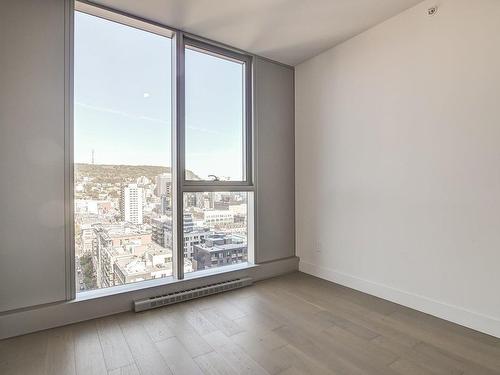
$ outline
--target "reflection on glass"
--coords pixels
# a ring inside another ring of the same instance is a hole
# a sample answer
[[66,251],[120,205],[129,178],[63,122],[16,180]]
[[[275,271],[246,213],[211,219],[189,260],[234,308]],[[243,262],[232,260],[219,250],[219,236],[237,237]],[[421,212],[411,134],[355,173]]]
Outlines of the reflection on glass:
[[194,173],[186,173],[186,180],[198,180],[242,181],[245,177],[243,164],[244,156],[244,99],[243,80],[245,67],[243,63],[208,54],[197,50],[187,48],[185,52],[185,80],[186,109],[185,114],[186,132],[185,136],[186,148],[186,168]]
[[247,261],[248,252],[247,248],[248,220],[248,192],[202,192],[200,193],[184,193],[184,254],[185,264],[189,264],[192,269],[185,268],[185,272],[196,271],[229,265]]
[[82,13],[76,11],[75,16],[74,132],[75,218],[76,290],[82,291],[113,286],[172,275],[171,215],[170,132],[170,87],[171,39]]

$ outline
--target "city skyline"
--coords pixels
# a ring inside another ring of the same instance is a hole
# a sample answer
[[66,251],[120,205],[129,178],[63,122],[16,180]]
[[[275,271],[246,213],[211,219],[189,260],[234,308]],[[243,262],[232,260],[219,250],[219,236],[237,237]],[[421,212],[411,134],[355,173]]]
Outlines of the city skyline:
[[[128,169],[128,174],[121,175],[117,182],[115,174],[110,174],[107,167],[94,166],[91,170],[79,170],[75,182],[75,235],[77,282],[80,290],[86,290],[107,287],[172,275],[172,239],[173,233],[171,208],[163,203],[163,197],[170,199],[172,181],[168,172],[148,177],[142,175],[143,169]],[[186,193],[184,197],[184,272],[189,272],[247,261],[247,192],[206,192],[202,193]]]

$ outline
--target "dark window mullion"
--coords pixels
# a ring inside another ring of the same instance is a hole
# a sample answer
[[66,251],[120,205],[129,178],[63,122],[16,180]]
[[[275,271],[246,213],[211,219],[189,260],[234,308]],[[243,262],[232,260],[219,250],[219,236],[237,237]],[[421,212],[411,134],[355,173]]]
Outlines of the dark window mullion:
[[183,215],[183,190],[185,155],[184,149],[185,97],[184,92],[185,82],[184,67],[185,69],[183,33],[178,31],[173,38],[173,59],[172,63],[173,85],[173,116],[172,153],[173,167],[173,181],[175,181],[173,212],[173,226],[175,233],[173,237],[174,241],[173,245],[174,265],[173,269],[175,278],[180,279],[184,279],[184,272]]

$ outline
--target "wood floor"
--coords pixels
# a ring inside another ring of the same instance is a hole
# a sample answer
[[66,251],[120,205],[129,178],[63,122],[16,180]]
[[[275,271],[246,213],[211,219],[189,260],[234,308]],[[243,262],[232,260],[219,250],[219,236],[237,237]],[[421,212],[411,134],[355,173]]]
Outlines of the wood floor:
[[0,374],[62,374],[66,375],[121,374],[274,374],[290,375],[303,374],[367,374],[388,375],[464,374],[477,375],[500,374],[500,340],[350,289],[300,273],[297,273],[257,283],[251,287],[139,314],[127,313],[0,341]]

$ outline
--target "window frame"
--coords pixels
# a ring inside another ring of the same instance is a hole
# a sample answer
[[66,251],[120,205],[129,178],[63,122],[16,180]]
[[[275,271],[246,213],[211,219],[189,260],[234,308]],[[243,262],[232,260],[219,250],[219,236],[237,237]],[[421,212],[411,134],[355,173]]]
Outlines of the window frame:
[[[253,79],[253,57],[248,55],[204,41],[200,38],[187,35],[181,31],[176,31],[174,36],[175,48],[172,67],[175,79],[173,100],[175,101],[173,113],[173,123],[175,123],[175,134],[172,135],[175,149],[175,158],[172,159],[176,165],[175,169],[176,175],[174,179],[177,186],[173,199],[174,204],[173,221],[177,234],[174,238],[173,248],[177,249],[175,262],[177,266],[174,275],[176,279],[180,280],[184,279],[184,208],[183,199],[184,193],[203,192],[248,192],[247,204],[249,209],[248,218],[248,241],[247,245],[249,263],[253,263],[254,255],[254,233],[255,223],[253,211],[254,207],[252,194],[255,190],[254,181],[253,137],[252,107]],[[232,60],[236,60],[244,64],[244,110],[243,139],[244,179],[240,181],[212,181],[206,180],[200,181],[186,180],[185,155],[186,148],[185,137],[186,132],[185,111],[185,49],[191,47],[203,52]]]
[[[255,172],[253,118],[253,82],[254,56],[232,48],[182,31],[165,25],[102,6],[81,1],[75,1],[71,16],[72,20],[75,12],[80,12],[172,39],[172,60],[171,69],[172,85],[171,108],[172,112],[171,129],[172,214],[172,255],[173,261],[172,272],[173,282],[184,280],[184,244],[183,199],[184,193],[199,192],[247,192],[248,218],[247,239],[248,263],[253,265],[255,254],[255,193],[254,176]],[[244,97],[243,138],[243,165],[244,179],[240,181],[202,181],[186,180],[185,155],[185,49],[190,47],[220,57],[238,61],[244,65],[243,92]],[[74,39],[74,35],[71,31],[70,91],[69,105],[71,112],[69,120],[69,156],[70,172],[68,176],[70,190],[67,197],[69,210],[69,249],[71,262],[69,279],[71,284],[68,300],[76,299],[76,288],[74,216],[74,199],[73,126],[73,60],[72,56]],[[112,291],[117,288],[137,289],[148,288],[150,283],[144,282],[143,286],[133,284],[81,292],[78,296],[93,294],[101,296],[115,293]],[[206,270],[196,275],[189,275],[187,279],[206,276],[212,274]],[[229,266],[226,272],[217,267],[212,273],[230,272],[235,268]],[[162,280],[161,284],[171,284],[172,280],[168,277]]]
[[[244,178],[240,181],[187,180],[185,174],[186,139],[185,134],[185,107],[180,119],[181,123],[180,144],[184,158],[180,159],[183,164],[182,167],[184,171],[182,175],[182,183],[185,188],[195,189],[195,187],[201,189],[192,191],[208,191],[202,189],[207,188],[220,187],[223,189],[214,191],[224,191],[224,188],[235,187],[239,187],[244,191],[248,191],[243,188],[253,188],[252,137],[252,57],[248,55],[214,45],[193,37],[185,36],[182,39],[182,53],[184,68],[185,66],[185,49],[190,48],[216,57],[238,62],[242,64],[244,69],[243,88],[243,145],[242,149],[243,153],[243,174]],[[183,69],[184,74],[182,75],[183,83],[183,98],[185,98],[185,69]]]

